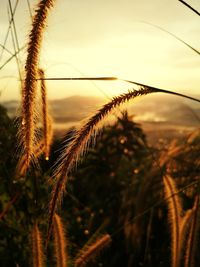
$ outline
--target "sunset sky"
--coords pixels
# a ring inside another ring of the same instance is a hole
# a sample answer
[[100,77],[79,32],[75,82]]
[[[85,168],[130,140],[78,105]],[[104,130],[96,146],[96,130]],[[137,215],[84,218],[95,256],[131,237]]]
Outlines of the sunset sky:
[[[40,66],[45,70],[47,77],[112,76],[128,79],[146,84],[192,95],[200,93],[200,56],[170,35],[148,24],[157,25],[176,35],[195,48],[200,50],[200,18],[194,13],[177,0],[101,0],[57,0],[54,9],[49,13],[48,26],[43,41]],[[48,81],[48,94],[50,99],[67,97],[73,95],[91,95],[100,96],[105,95],[110,96],[124,92],[131,87],[119,82],[90,82]],[[19,98],[20,90],[20,84],[15,60],[13,60],[0,71],[0,82],[1,101]],[[31,21],[26,0],[20,0],[16,11],[15,20],[20,47],[26,44]],[[0,44],[3,44],[8,26],[7,0],[0,0]],[[200,11],[200,2],[196,0],[187,0],[189,4]],[[10,56],[5,50],[0,61],[0,67]],[[11,34],[5,46],[13,53]],[[20,55],[23,64],[25,60],[26,51],[24,50]],[[37,1],[30,0],[32,11]],[[12,5],[15,6],[15,0],[11,0]]]

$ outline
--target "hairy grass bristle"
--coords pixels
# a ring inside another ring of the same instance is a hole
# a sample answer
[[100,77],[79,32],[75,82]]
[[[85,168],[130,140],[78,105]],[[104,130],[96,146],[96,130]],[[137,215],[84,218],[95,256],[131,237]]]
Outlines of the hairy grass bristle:
[[42,248],[42,241],[40,231],[39,231],[37,223],[35,223],[33,227],[32,234],[32,246],[33,262],[33,266],[36,267],[42,267],[44,263],[44,258]]
[[86,265],[87,263],[96,258],[99,253],[111,243],[111,238],[109,234],[105,234],[100,238],[98,239],[92,244],[83,250],[80,251],[78,256],[75,260],[75,267],[81,267]]
[[169,216],[169,220],[171,227],[171,232],[172,250],[171,248],[172,254],[172,267],[178,267],[179,265],[179,259],[180,259],[179,255],[180,251],[179,252],[180,233],[179,229],[181,221],[180,218],[182,211],[182,205],[179,196],[175,194],[178,190],[177,189],[175,183],[171,177],[166,175],[163,178],[164,185],[164,189],[166,198],[170,197],[167,202],[168,204]]
[[42,106],[42,115],[43,129],[44,147],[44,151],[46,160],[50,159],[49,158],[50,146],[52,138],[52,133],[51,120],[48,109],[47,93],[45,79],[44,81],[45,76],[44,71],[41,69],[39,69],[38,72],[40,78],[41,78],[40,82],[41,86],[41,90]]
[[68,257],[66,251],[66,240],[65,233],[62,221],[60,217],[56,214],[54,215],[53,224],[53,228],[54,244],[56,260],[57,267],[67,267],[67,263]]
[[78,160],[83,154],[88,146],[90,141],[94,135],[98,130],[103,120],[116,108],[134,98],[156,92],[158,91],[152,89],[146,88],[142,88],[139,90],[133,90],[114,98],[108,103],[103,106],[95,115],[91,117],[85,125],[77,131],[74,138],[66,149],[61,157],[60,164],[59,168],[54,172],[54,176],[56,179],[55,184],[53,188],[52,195],[50,202],[49,221],[49,226],[48,228],[47,241],[49,238],[52,221],[58,202],[61,201],[63,194],[65,190],[65,184],[67,180],[67,177],[69,173],[76,164]]
[[36,142],[36,116],[35,103],[37,82],[36,79],[38,75],[38,65],[42,40],[42,36],[45,28],[48,12],[48,11],[53,5],[55,1],[53,0],[41,0],[38,4],[35,14],[33,18],[32,27],[29,37],[27,52],[27,57],[25,67],[25,78],[23,87],[22,100],[22,124],[19,130],[22,143],[23,149],[22,153],[25,154],[26,160],[26,164],[28,167],[30,163],[34,158],[34,146]]
[[198,237],[200,226],[200,218],[199,199],[199,195],[197,195],[195,199],[193,210],[191,226],[190,228],[189,235],[187,242],[186,248],[185,265],[183,266],[188,267],[192,267],[196,266],[195,263],[195,253],[197,250]]

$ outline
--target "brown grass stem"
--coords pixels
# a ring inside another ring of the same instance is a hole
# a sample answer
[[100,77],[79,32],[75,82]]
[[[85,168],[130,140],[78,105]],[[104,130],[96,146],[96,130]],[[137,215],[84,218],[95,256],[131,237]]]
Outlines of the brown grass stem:
[[[4,47],[6,46],[6,43],[8,39],[9,34],[13,20],[15,13],[16,12],[19,1],[20,0],[16,0],[13,11],[13,14],[10,20],[9,21],[9,25],[4,39],[3,46]],[[0,61],[1,61],[3,54],[3,53],[5,49],[3,48],[1,51],[0,56]]]
[[195,13],[199,16],[200,16],[200,13],[190,5],[184,1],[182,0],[177,0],[183,4]]
[[189,48],[197,54],[200,55],[200,51],[199,51],[180,38],[174,34],[163,28],[159,26],[145,21],[141,21],[141,22],[156,28],[170,35],[175,38],[175,39],[179,41]]
[[[140,87],[144,87],[155,90],[157,92],[170,94],[181,97],[189,99],[200,103],[200,99],[195,98],[187,95],[175,92],[171,90],[162,89],[162,88],[155,87],[141,83],[130,80],[123,79],[116,77],[112,76],[114,77],[54,77],[44,78],[44,80],[59,81],[66,80],[72,81],[76,81],[80,80],[85,81],[89,80],[96,81],[112,81],[117,80],[122,81],[139,86]],[[36,80],[41,80],[41,78],[37,78]]]
[[0,66],[0,70],[1,70],[14,58],[23,50],[24,50],[26,46],[24,46],[20,48],[21,49],[15,52],[15,53],[10,56],[12,57],[10,57]]
[[17,192],[11,199],[8,203],[4,209],[0,214],[0,220],[2,220],[9,211],[13,205],[19,198],[21,194],[20,192]]

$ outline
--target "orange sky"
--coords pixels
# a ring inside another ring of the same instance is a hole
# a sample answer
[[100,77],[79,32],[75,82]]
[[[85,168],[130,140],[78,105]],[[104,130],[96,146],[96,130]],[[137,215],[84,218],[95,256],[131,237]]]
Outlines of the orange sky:
[[[55,8],[50,12],[48,27],[45,33],[41,54],[41,65],[46,71],[48,77],[102,76],[116,76],[159,87],[189,94],[199,94],[200,76],[200,57],[187,47],[166,33],[143,22],[144,21],[161,27],[176,35],[200,51],[199,39],[200,35],[200,18],[177,0],[106,0],[101,1],[87,0],[57,0]],[[112,82],[94,82],[48,82],[49,98],[60,98],[72,95],[100,95],[105,94],[109,96],[124,92],[131,87],[122,83]],[[0,71],[0,79],[1,101],[19,98],[20,86],[18,80],[18,74],[15,59]],[[30,19],[26,0],[21,0],[16,12],[15,20],[20,47],[27,42],[28,31],[30,27]],[[7,6],[7,0],[0,0],[0,23],[1,29],[0,44],[3,44],[8,25]],[[187,2],[200,11],[200,2],[194,0]],[[0,67],[9,56],[5,50],[1,60]],[[6,47],[12,51],[14,50],[9,36]],[[26,55],[24,50],[20,55],[23,64]],[[37,1],[30,1],[32,9]],[[11,1],[14,7],[15,0]]]

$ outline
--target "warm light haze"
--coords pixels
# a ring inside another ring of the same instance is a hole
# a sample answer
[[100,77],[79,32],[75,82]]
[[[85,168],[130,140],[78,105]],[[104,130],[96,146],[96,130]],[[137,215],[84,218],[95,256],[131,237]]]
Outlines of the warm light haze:
[[[43,42],[41,56],[41,66],[46,72],[46,77],[73,77],[96,76],[115,76],[162,88],[169,89],[190,95],[199,93],[200,75],[200,57],[192,50],[175,38],[150,24],[159,26],[180,38],[193,47],[200,50],[199,40],[200,36],[200,30],[199,17],[177,0],[154,0],[150,1],[146,0],[103,1],[81,0],[58,0],[55,8],[48,18],[48,25]],[[120,82],[58,81],[48,81],[48,95],[50,99],[56,99],[74,95],[80,95],[111,96],[127,90],[131,86]],[[1,84],[0,88],[1,94],[1,101],[19,99],[20,93],[20,84],[16,61],[15,58],[2,68],[0,74]],[[27,0],[20,0],[16,10],[15,18],[16,30],[20,48],[27,43],[27,38],[31,23]],[[3,45],[8,27],[8,0],[0,0],[0,25],[1,29],[0,44]],[[10,33],[5,47],[14,53],[11,35]],[[11,55],[5,50],[0,60],[0,67]],[[22,71],[27,50],[23,50],[20,54],[21,65]],[[200,1],[187,1],[196,8],[200,10]],[[32,14],[37,1],[30,1]],[[11,0],[13,8],[16,2]]]

